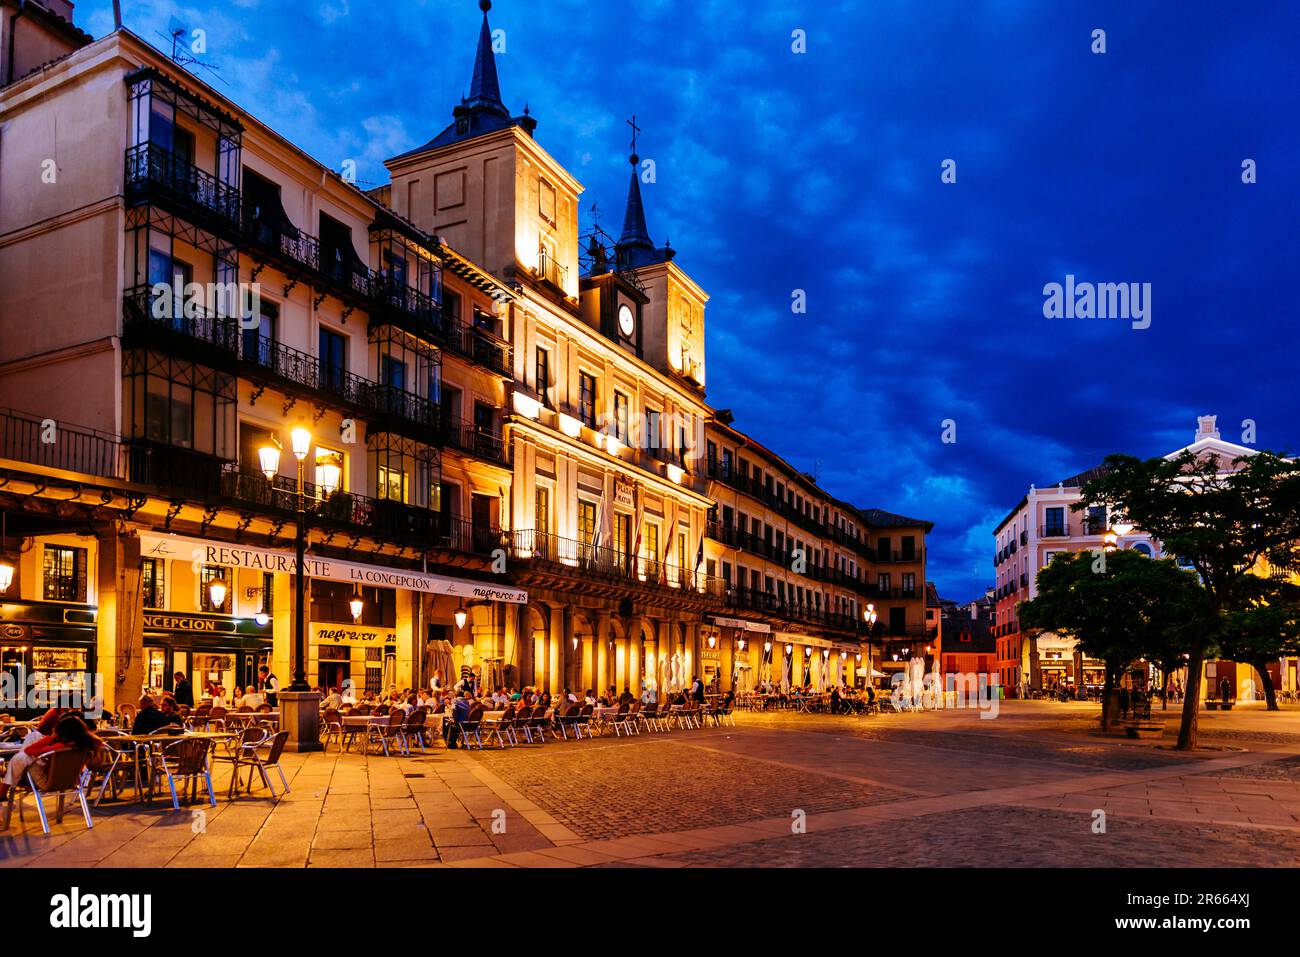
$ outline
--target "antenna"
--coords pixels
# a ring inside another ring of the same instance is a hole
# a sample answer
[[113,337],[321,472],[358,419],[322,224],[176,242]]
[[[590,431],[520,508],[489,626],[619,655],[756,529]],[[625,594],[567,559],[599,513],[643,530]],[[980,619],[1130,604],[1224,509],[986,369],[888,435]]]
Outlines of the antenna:
[[171,50],[170,58],[177,64],[188,69],[192,66],[196,66],[208,71],[216,79],[221,79],[217,73],[219,66],[213,63],[202,61],[190,53],[181,38],[190,33],[190,29],[174,15],[170,17],[166,34],[157,34],[170,42]]

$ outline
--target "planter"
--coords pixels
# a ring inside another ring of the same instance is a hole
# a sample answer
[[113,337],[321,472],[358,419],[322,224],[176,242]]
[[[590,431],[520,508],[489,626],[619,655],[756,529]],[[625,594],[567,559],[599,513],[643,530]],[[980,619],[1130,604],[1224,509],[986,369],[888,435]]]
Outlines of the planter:
[[1125,731],[1128,737],[1136,739],[1153,739],[1163,737],[1165,729],[1163,723],[1132,722],[1125,724]]
[[1218,710],[1220,702],[1216,700],[1207,700],[1204,704],[1205,710]]

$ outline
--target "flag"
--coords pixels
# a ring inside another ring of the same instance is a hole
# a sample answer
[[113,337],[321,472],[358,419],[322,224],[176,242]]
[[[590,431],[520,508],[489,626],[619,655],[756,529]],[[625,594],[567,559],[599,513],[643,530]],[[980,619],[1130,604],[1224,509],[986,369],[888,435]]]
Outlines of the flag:
[[634,522],[636,530],[635,542],[632,555],[633,562],[632,571],[633,576],[639,576],[639,567],[641,548],[644,512],[639,487],[634,487],[634,497],[636,504],[634,515]]
[[660,563],[659,576],[661,583],[666,583],[667,579],[666,571],[675,542],[679,507],[675,501],[670,503],[672,519],[666,525],[667,531],[662,562]]
[[694,570],[695,584],[698,589],[699,584],[699,578],[700,568],[704,560],[704,542],[705,534],[702,532],[699,539],[699,543],[695,560]]

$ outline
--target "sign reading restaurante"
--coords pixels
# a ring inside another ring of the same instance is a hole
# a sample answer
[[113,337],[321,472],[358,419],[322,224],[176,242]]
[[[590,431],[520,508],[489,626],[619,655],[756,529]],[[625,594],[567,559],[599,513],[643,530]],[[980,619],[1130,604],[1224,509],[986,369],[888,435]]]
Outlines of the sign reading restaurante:
[[[437,595],[446,595],[471,600],[499,601],[515,604],[527,604],[528,596],[523,589],[400,569],[361,564],[308,555],[303,563],[307,577],[380,587],[400,588]],[[295,573],[297,560],[292,553],[269,549],[175,536],[158,536],[146,534],[140,536],[143,557],[190,561],[198,565],[216,565],[272,572]]]

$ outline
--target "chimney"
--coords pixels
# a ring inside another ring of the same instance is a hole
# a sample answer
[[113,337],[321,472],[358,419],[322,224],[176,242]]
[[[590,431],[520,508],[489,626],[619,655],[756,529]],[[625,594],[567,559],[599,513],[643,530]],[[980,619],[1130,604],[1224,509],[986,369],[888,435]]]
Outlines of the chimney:
[[1221,435],[1216,426],[1217,415],[1206,415],[1198,417],[1198,429],[1195,438],[1196,442],[1203,439],[1220,439]]

